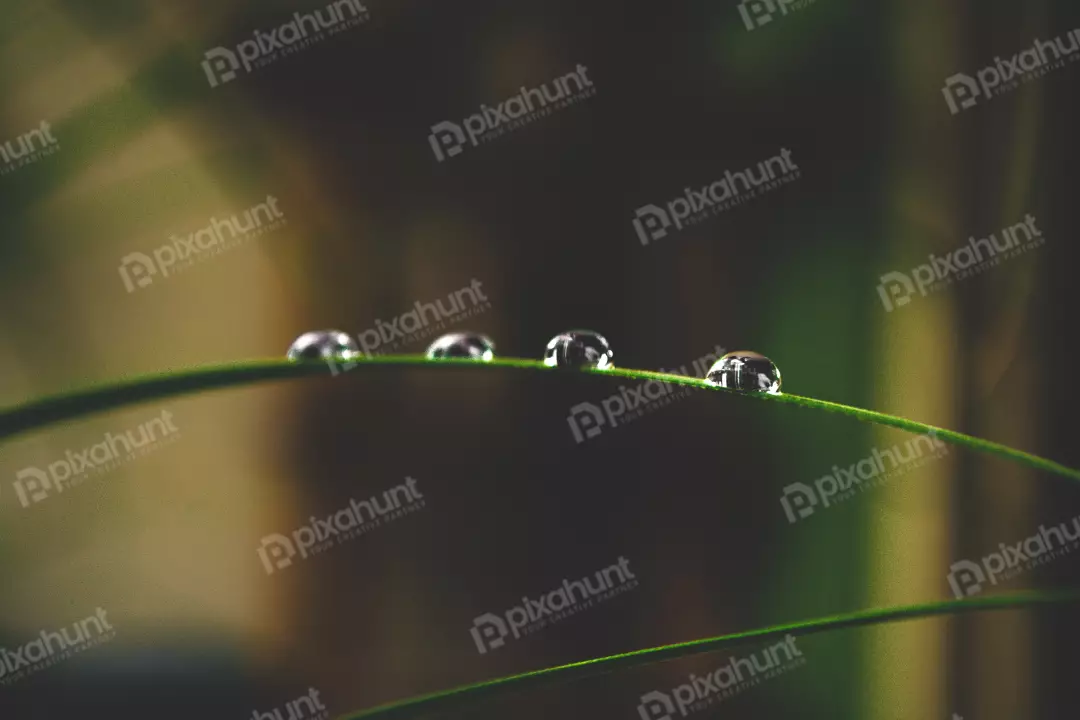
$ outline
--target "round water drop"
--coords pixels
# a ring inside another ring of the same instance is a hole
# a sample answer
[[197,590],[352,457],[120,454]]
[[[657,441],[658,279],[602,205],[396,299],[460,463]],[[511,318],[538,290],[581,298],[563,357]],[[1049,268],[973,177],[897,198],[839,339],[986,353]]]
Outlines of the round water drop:
[[781,385],[781,374],[774,362],[758,353],[747,351],[737,351],[726,354],[715,363],[706,375],[706,382],[711,385],[743,392],[756,392],[774,394],[779,394]]
[[322,330],[305,333],[296,339],[287,352],[287,359],[293,361],[338,359],[349,360],[355,360],[361,356],[361,352],[355,341],[346,333],[336,330]]
[[490,362],[494,357],[495,346],[492,340],[484,335],[472,333],[453,333],[442,336],[429,346],[426,353],[427,359],[464,359]]
[[572,330],[556,336],[547,344],[543,360],[545,366],[569,369],[578,369],[593,368],[603,370],[612,368],[613,353],[607,340],[599,334],[588,330]]

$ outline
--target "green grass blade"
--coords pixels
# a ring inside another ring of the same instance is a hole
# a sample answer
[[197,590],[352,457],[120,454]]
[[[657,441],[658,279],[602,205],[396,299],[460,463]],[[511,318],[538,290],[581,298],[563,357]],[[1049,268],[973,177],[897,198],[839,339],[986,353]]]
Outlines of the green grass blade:
[[509,692],[514,692],[606,674],[616,670],[656,663],[712,652],[757,641],[780,639],[789,634],[795,637],[850,628],[974,612],[1023,609],[1038,606],[1080,602],[1080,592],[1063,593],[1026,593],[974,599],[965,599],[867,611],[776,626],[587,660],[496,679],[413,698],[344,716],[341,720],[391,720],[397,718],[413,718],[432,713],[451,711]]
[[[258,382],[327,374],[327,365],[321,362],[297,363],[276,359],[210,366],[139,377],[41,399],[0,411],[0,441],[43,427],[131,404],[218,388],[238,387]],[[914,433],[925,434],[932,432],[941,440],[982,452],[997,455],[1036,469],[1080,480],[1080,471],[1050,460],[994,442],[900,417],[812,398],[784,393],[778,395],[738,393],[709,386],[698,378],[641,370],[615,368],[603,371],[591,370],[585,373],[665,382],[844,414],[862,421],[894,427]],[[503,357],[487,363],[464,360],[430,360],[420,355],[406,356],[382,356],[358,361],[356,369],[407,365],[444,368],[503,368],[553,371],[538,361]]]

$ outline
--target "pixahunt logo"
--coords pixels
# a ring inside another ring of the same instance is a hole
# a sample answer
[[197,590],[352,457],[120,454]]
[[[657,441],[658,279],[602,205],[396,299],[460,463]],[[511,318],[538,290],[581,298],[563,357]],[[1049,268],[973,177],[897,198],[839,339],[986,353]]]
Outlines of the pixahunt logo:
[[962,73],[956,74],[946,79],[942,92],[952,115],[971,108],[977,104],[1016,89],[1022,84],[1031,82],[1080,58],[1080,29],[1075,29],[1050,41],[1036,39],[1032,46],[1014,55],[1008,61],[996,56],[993,64],[978,70],[975,77]]
[[249,73],[282,58],[298,53],[329,37],[366,23],[370,18],[369,10],[359,0],[336,0],[323,8],[306,14],[295,12],[292,20],[269,31],[255,30],[252,39],[241,42],[232,49],[220,46],[205,52],[202,67],[211,88],[232,81],[242,72]]
[[739,172],[725,171],[723,177],[697,190],[690,187],[684,188],[684,194],[668,202],[662,207],[652,204],[641,206],[635,212],[634,227],[642,246],[663,238],[672,232],[681,231],[686,226],[698,224],[732,208],[746,203],[768,192],[800,178],[800,170],[791,159],[791,151],[782,148],[780,154],[758,163],[756,177],[753,166]]
[[470,632],[478,652],[482,654],[504,646],[508,637],[512,635],[514,639],[533,634],[564,619],[637,587],[639,581],[629,567],[629,560],[620,556],[616,564],[598,571],[592,576],[575,581],[563,580],[561,586],[540,596],[538,600],[523,596],[521,604],[498,614],[486,613],[475,618]]
[[381,498],[376,496],[364,501],[350,500],[348,505],[321,518],[311,516],[308,523],[293,531],[289,535],[273,534],[263,537],[257,553],[268,576],[292,565],[298,553],[302,561],[366,534],[408,514],[419,511],[425,507],[425,499],[418,489],[414,478],[407,477],[405,483],[383,492]]
[[968,244],[941,257],[931,254],[928,258],[930,262],[915,267],[909,273],[891,272],[881,276],[877,290],[886,313],[910,303],[916,289],[922,297],[951,285],[956,281],[966,279],[1026,252],[1045,244],[1045,238],[1035,224],[1036,218],[1028,214],[1023,222],[1001,230],[1001,240],[995,232],[987,238],[970,237]]
[[742,0],[737,7],[747,29],[752,30],[772,22],[777,15],[785,16],[790,12],[803,9],[812,4],[815,0]]
[[480,111],[465,118],[459,123],[445,121],[432,125],[429,143],[438,162],[461,154],[467,144],[475,147],[484,142],[488,142],[573,104],[594,96],[596,92],[594,84],[587,76],[588,67],[578,64],[575,70],[552,81],[533,88],[522,87],[518,93],[494,106],[481,105]]
[[[693,389],[683,386],[676,386],[656,380],[651,380],[632,387],[620,386],[618,392],[601,401],[600,405],[588,402],[577,404],[570,408],[567,421],[576,443],[580,444],[601,434],[605,426],[612,428],[627,424],[671,403],[689,396]],[[710,368],[726,351],[717,344],[714,353],[708,353],[692,362],[692,377],[704,378]],[[687,366],[683,365],[679,369],[659,371],[664,373],[688,376]]]
[[364,330],[357,335],[358,344],[365,355],[370,356],[395,352],[410,344],[444,331],[452,324],[463,322],[491,309],[490,301],[481,288],[482,283],[473,278],[469,286],[448,294],[446,306],[441,299],[427,303],[416,302],[413,309],[387,321],[376,319],[374,327]]
[[0,144],[0,175],[5,175],[27,165],[32,164],[54,153],[59,150],[59,141],[52,135],[51,124],[43,120],[38,128],[23,134],[13,140],[9,140]]
[[0,684],[9,685],[29,675],[53,666],[79,653],[112,640],[116,632],[107,619],[105,610],[99,607],[93,615],[56,631],[41,631],[36,639],[12,650],[0,646]]
[[804,665],[806,661],[801,652],[796,646],[796,638],[788,633],[785,640],[761,651],[761,662],[756,652],[744,658],[730,658],[726,664],[704,676],[690,675],[687,682],[676,687],[668,692],[654,691],[641,696],[637,711],[641,720],[669,720],[705,710],[754,686]]
[[[900,443],[884,451],[874,448],[871,454],[846,468],[833,466],[832,473],[817,479],[811,487],[803,483],[795,483],[785,487],[780,501],[789,522],[794,523],[811,515],[818,510],[842,503],[860,493],[882,486],[889,481],[923,465],[933,459],[938,459],[948,454],[947,445],[932,431],[926,435],[907,441],[904,445],[906,452],[902,451]],[[885,466],[884,458],[889,459],[889,468]]]
[[1000,552],[991,553],[977,562],[962,560],[952,563],[947,579],[955,598],[975,595],[983,590],[987,581],[994,585],[1068,554],[1080,547],[1080,515],[1071,519],[1071,525],[1074,532],[1070,534],[1068,520],[1048,530],[1044,525],[1040,525],[1037,532],[1011,545],[999,543]]
[[45,470],[33,466],[17,471],[13,486],[23,508],[42,502],[54,495],[82,484],[90,477],[103,475],[138,457],[151,453],[179,439],[180,431],[172,422],[173,413],[163,409],[159,417],[140,424],[136,430],[129,430],[123,434],[106,433],[102,441],[75,452],[67,450],[64,458],[50,463]]
[[314,688],[309,688],[308,693],[296,699],[285,704],[284,708],[277,708],[267,712],[254,711],[250,720],[329,720],[329,714],[326,706],[320,699],[321,692]]
[[170,235],[170,242],[154,250],[152,257],[140,252],[131,253],[122,257],[118,270],[128,294],[152,284],[156,276],[163,278],[180,273],[202,262],[287,225],[282,211],[277,207],[278,199],[268,195],[267,200],[227,219],[211,218],[206,226],[190,232],[185,237]]

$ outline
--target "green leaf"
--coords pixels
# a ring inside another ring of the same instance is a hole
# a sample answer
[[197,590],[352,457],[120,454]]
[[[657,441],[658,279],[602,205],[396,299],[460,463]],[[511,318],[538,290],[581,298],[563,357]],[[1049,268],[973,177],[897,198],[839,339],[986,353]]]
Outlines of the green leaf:
[[[139,377],[41,399],[0,411],[0,441],[36,429],[123,406],[212,389],[234,387],[260,382],[327,374],[327,364],[320,362],[297,363],[284,360],[263,360],[204,367]],[[768,401],[839,413],[867,422],[894,427],[914,433],[925,434],[932,433],[939,439],[977,451],[996,455],[1036,469],[1080,480],[1080,471],[1050,460],[994,442],[900,417],[812,398],[789,394],[741,393],[714,387],[697,378],[642,370],[614,368],[606,370],[586,370],[582,373],[621,377],[638,380],[655,380]],[[419,366],[450,369],[518,369],[551,372],[566,372],[548,368],[538,361],[504,357],[485,364],[470,360],[430,360],[423,356],[410,356],[383,356],[355,361],[355,369],[371,370],[393,366]]]
[[[627,668],[711,652],[757,640],[766,640],[789,634],[796,636],[862,626],[980,611],[1019,609],[1043,605],[1080,602],[1080,594],[1031,593],[1019,595],[952,601],[868,611],[777,626],[599,658],[520,674],[414,698],[350,715],[349,720],[404,718],[457,708],[509,691],[520,691],[559,682],[566,682]],[[0,442],[26,432],[124,406],[208,390],[243,386],[259,382],[326,375],[328,366],[322,362],[297,363],[284,360],[259,360],[142,376],[44,398],[0,411]],[[896,416],[807,397],[788,394],[741,393],[714,387],[697,378],[640,370],[617,368],[579,372],[647,381],[652,380],[732,394],[736,396],[839,413],[864,421],[935,437],[977,451],[996,455],[1034,468],[1080,480],[1080,472],[1050,460],[989,441]],[[423,356],[384,356],[337,364],[350,369],[385,369],[412,365],[443,370],[528,370],[563,374],[531,359],[500,358],[486,364],[469,360],[430,360]]]
[[753,642],[782,638],[787,635],[800,636],[849,628],[973,612],[1029,608],[1037,606],[1080,602],[1080,593],[1026,593],[1003,596],[958,600],[874,610],[793,623],[592,659],[496,679],[417,697],[344,716],[343,720],[391,720],[397,718],[413,718],[433,713],[455,710],[509,692],[517,692],[562,682],[574,681],[618,670],[708,653]]

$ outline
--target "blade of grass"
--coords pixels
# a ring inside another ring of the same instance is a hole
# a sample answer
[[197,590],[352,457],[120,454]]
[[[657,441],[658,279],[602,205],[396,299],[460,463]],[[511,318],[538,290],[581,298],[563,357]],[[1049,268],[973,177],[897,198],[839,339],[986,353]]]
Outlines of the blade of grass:
[[[122,406],[218,388],[237,387],[259,382],[327,374],[327,364],[320,362],[297,363],[277,359],[248,361],[141,376],[36,400],[0,411],[0,442],[22,433]],[[994,442],[900,417],[846,405],[785,393],[776,395],[739,393],[711,386],[698,378],[635,369],[613,368],[606,370],[587,370],[587,374],[606,375],[638,380],[654,380],[843,414],[862,421],[893,427],[917,434],[933,433],[939,439],[980,452],[993,454],[1036,469],[1080,480],[1080,471],[1038,456]],[[430,360],[420,355],[382,356],[357,361],[356,367],[421,366],[435,368],[502,368],[553,371],[538,361],[513,358],[500,358],[487,363],[464,360]]]
[[673,660],[716,651],[748,643],[792,636],[801,636],[850,628],[983,611],[1024,609],[1037,606],[1080,602],[1080,592],[1062,593],[1026,593],[974,599],[966,599],[873,610],[781,625],[592,659],[496,679],[416,697],[343,716],[342,720],[392,720],[396,718],[413,718],[432,713],[456,710],[464,706],[488,700],[503,693],[514,692],[606,674],[616,670]]

